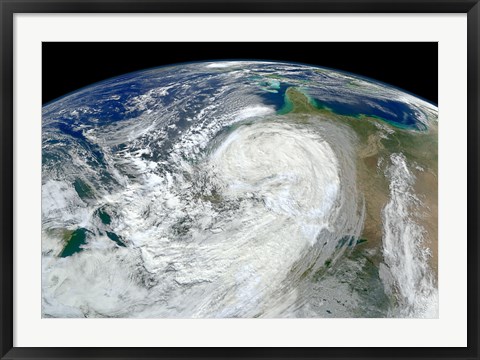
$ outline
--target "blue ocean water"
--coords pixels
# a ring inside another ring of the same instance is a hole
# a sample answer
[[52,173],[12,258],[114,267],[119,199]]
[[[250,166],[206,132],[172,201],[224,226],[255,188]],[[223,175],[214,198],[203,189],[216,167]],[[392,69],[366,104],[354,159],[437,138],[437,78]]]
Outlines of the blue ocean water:
[[397,127],[402,128],[422,130],[426,130],[426,126],[418,121],[418,116],[413,109],[406,104],[397,101],[381,100],[366,97],[364,98],[357,98],[352,101],[347,102],[331,101],[324,101],[315,99],[315,106],[321,108],[327,108],[337,114],[342,115],[356,117],[367,116],[380,118]]

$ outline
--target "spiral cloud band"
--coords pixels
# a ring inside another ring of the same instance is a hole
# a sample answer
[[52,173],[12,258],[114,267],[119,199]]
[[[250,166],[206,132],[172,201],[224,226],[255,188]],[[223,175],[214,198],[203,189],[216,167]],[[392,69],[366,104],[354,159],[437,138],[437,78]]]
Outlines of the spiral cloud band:
[[436,240],[426,229],[437,220],[428,186],[436,177],[436,107],[399,90],[347,74],[296,64],[260,62],[210,62],[187,64],[144,71],[112,79],[54,101],[43,108],[42,222],[42,311],[44,317],[132,317],[153,318],[284,317],[435,317],[437,304],[435,256]]

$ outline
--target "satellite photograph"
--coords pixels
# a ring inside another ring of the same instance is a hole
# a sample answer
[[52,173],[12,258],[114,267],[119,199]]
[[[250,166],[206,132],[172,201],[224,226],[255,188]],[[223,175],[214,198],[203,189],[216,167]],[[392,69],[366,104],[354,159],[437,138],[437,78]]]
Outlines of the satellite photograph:
[[43,43],[42,168],[42,317],[47,318],[438,318],[437,212],[438,162],[437,43],[227,43],[141,43]]

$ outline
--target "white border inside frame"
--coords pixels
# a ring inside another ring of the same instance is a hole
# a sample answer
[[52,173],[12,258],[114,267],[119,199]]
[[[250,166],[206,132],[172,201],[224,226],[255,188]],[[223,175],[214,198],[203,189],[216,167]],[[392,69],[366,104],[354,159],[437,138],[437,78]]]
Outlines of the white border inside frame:
[[[466,279],[467,217],[467,117],[466,113],[467,73],[466,67],[467,45],[466,41],[467,21],[465,14],[364,15],[356,14],[235,15],[167,14],[88,15],[58,14],[16,14],[14,21],[14,151],[15,155],[14,290],[14,346],[174,346],[333,346],[407,346],[462,347],[467,345]],[[41,219],[41,41],[375,41],[439,41],[439,284],[440,318],[432,320],[406,319],[227,319],[218,320],[114,319],[41,319],[40,247]]]

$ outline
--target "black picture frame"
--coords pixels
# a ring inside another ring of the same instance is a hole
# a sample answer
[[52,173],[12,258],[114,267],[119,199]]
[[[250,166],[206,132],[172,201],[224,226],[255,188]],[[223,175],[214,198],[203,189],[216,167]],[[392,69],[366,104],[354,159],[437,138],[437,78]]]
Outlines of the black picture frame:
[[[181,0],[77,0],[73,1],[59,0],[20,1],[0,0],[1,32],[1,63],[0,130],[1,142],[0,171],[0,197],[1,201],[0,220],[1,291],[0,302],[0,359],[54,359],[119,358],[123,359],[214,358],[288,358],[351,359],[418,359],[422,358],[443,359],[480,359],[478,346],[479,304],[479,232],[478,205],[479,201],[478,154],[479,131],[480,71],[479,49],[480,43],[480,5],[478,0],[301,0],[209,0],[205,1]],[[280,348],[67,348],[26,348],[13,346],[14,325],[13,320],[13,241],[14,237],[13,222],[13,190],[16,182],[13,176],[14,163],[13,122],[13,41],[13,16],[17,13],[187,13],[467,13],[468,75],[468,145],[468,296],[468,324],[467,347],[463,348]]]

